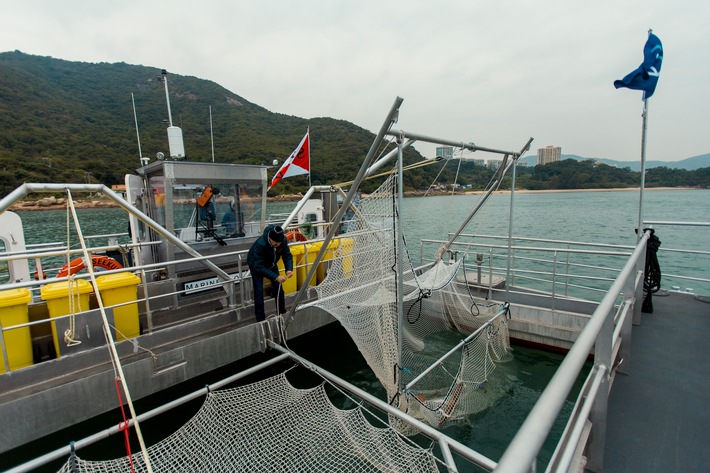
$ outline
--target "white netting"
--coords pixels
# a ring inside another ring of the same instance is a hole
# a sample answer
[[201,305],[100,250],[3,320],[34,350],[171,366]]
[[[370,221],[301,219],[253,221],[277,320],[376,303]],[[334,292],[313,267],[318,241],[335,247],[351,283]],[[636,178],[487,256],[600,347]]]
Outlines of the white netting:
[[[464,280],[462,259],[455,263],[440,262],[421,275],[415,276],[405,248],[397,249],[396,212],[393,175],[377,191],[356,203],[353,218],[346,223],[326,278],[316,289],[318,293],[318,305],[338,319],[353,339],[369,365],[386,390],[389,400],[397,400],[400,408],[436,427],[486,408],[487,401],[480,391],[498,363],[508,358],[510,349],[506,314],[498,317],[479,335],[462,346],[458,352],[441,362],[436,362],[463,338],[461,334],[471,334],[502,311],[502,305],[475,302]],[[403,299],[402,348],[400,356],[397,302],[397,257],[403,258]],[[437,365],[401,397],[399,387],[409,383],[433,364]]]
[[[310,389],[295,389],[283,373],[271,378],[245,386],[217,391],[209,393],[200,411],[186,424],[171,436],[148,448],[152,469],[157,472],[218,472],[237,471],[260,472],[272,471],[291,472],[410,472],[438,472],[436,460],[431,451],[414,445],[392,429],[374,427],[366,418],[361,408],[342,410],[335,407],[327,396],[323,385]],[[69,459],[59,472],[68,473],[131,471],[128,457],[107,461],[88,461],[75,457]],[[140,452],[133,455],[133,462],[136,472],[145,472],[146,468]]]

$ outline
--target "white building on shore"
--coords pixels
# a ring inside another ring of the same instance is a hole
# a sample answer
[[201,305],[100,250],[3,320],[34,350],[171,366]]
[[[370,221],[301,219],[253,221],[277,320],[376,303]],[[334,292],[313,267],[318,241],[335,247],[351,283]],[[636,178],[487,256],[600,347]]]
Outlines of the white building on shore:
[[554,162],[560,161],[561,157],[561,147],[556,147],[551,145],[544,148],[539,148],[537,151],[537,165],[543,165]]

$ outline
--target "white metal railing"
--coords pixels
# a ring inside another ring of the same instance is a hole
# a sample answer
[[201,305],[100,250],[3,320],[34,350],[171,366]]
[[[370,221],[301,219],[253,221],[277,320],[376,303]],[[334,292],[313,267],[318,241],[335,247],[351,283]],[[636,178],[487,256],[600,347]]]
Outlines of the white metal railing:
[[[527,294],[531,289],[534,294],[555,299],[579,299],[597,302],[613,281],[613,275],[618,273],[623,262],[631,254],[632,246],[608,245],[596,243],[589,244],[589,248],[581,248],[584,243],[553,240],[522,238],[514,238],[510,248],[507,243],[507,237],[499,236],[484,236],[485,239],[504,242],[502,243],[484,243],[476,241],[458,241],[451,244],[448,250],[454,254],[467,254],[466,270],[478,274],[489,274],[488,284],[493,284],[492,276],[504,278],[507,292],[516,292],[518,287],[524,287]],[[425,261],[425,247],[433,250],[441,245],[443,241],[426,239],[421,241],[420,252],[421,262]],[[511,264],[507,265],[509,247],[511,251]],[[536,244],[534,246],[525,246],[517,243],[523,242]],[[471,259],[472,254],[479,255],[476,260]],[[557,245],[546,247],[541,244],[552,244]],[[580,261],[572,260],[573,256]]]
[[[510,267],[506,266],[508,259],[508,237],[487,235],[461,235],[463,241],[454,242],[449,249],[455,254],[467,254],[466,271],[488,274],[505,279],[507,292],[516,293],[519,286],[540,296],[555,299],[580,299],[597,303],[613,281],[613,275],[617,274],[623,262],[631,253],[633,246],[571,241],[514,237],[511,242]],[[697,293],[710,293],[710,280],[699,270],[695,274],[678,274],[688,269],[681,258],[690,259],[699,267],[707,267],[710,263],[710,250],[669,248],[662,245],[659,250],[659,257],[662,261],[664,288],[684,292],[695,292],[696,290],[686,286],[691,282],[697,285]],[[440,240],[423,239],[420,244],[419,253],[420,262],[425,262],[444,242]],[[710,226],[700,222],[689,222],[691,226]],[[487,257],[476,260],[470,256],[476,254]],[[463,237],[471,237],[468,241]]]
[[[609,377],[618,343],[614,338],[630,331],[632,318],[627,313],[620,315],[617,324],[622,326],[621,331],[615,331],[616,300],[622,293],[625,301],[633,301],[639,294],[646,244],[650,235],[647,231],[640,240],[633,253],[589,320],[523,424],[501,458],[496,471],[526,473],[535,468],[537,455],[586,361],[593,347],[595,356],[594,368],[590,373],[583,389],[587,394],[582,404],[574,406],[578,414],[573,417],[574,421],[569,425],[558,449],[550,464],[553,471],[567,471],[565,465],[570,459],[571,449],[576,448],[583,425],[591,415],[592,424],[605,422]],[[594,441],[589,444],[592,448],[587,453],[589,468],[598,471],[604,453],[593,449]],[[640,310],[640,304],[634,304],[634,311]],[[605,434],[592,430],[592,436]]]

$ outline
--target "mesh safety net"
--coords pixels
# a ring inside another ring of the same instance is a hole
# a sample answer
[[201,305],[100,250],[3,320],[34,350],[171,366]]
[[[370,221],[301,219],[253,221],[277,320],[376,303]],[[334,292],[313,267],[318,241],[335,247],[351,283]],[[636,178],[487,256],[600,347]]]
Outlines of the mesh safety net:
[[[325,279],[317,288],[319,306],[337,318],[349,333],[367,362],[387,391],[389,402],[396,404],[403,410],[435,427],[442,427],[450,421],[461,419],[486,407],[488,397],[482,394],[484,385],[499,363],[510,359],[507,305],[474,300],[464,272],[465,255],[456,261],[440,261],[421,274],[416,274],[405,247],[398,247],[395,189],[396,176],[392,175],[376,191],[352,205],[352,218],[345,223]],[[441,358],[460,342],[463,335],[472,334],[486,324],[485,328],[444,359]],[[398,258],[402,258],[402,294],[398,294],[397,274]],[[404,301],[400,325],[398,311],[398,296]],[[407,387],[416,377],[416,384]]]
[[[430,450],[417,446],[391,428],[374,426],[368,419],[362,407],[349,410],[337,409],[330,400],[323,384],[311,389],[297,389],[290,384],[284,372],[273,377],[245,386],[210,392],[198,413],[176,432],[148,449],[152,470],[158,472],[224,472],[228,471],[339,472],[426,472],[437,471],[436,459]],[[131,471],[129,457],[106,461],[87,461],[73,454],[61,469],[62,473]],[[148,471],[139,451],[132,456],[136,473]]]

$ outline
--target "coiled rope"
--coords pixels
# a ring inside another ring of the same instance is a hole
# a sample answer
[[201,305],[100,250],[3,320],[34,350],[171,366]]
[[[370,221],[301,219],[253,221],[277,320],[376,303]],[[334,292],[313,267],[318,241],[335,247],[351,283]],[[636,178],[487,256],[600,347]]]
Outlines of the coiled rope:
[[642,313],[653,313],[652,294],[658,291],[661,285],[661,271],[657,256],[657,252],[660,246],[661,242],[653,229],[645,229],[651,233],[647,243],[646,254],[645,270],[643,287],[646,292],[646,296],[642,304]]

